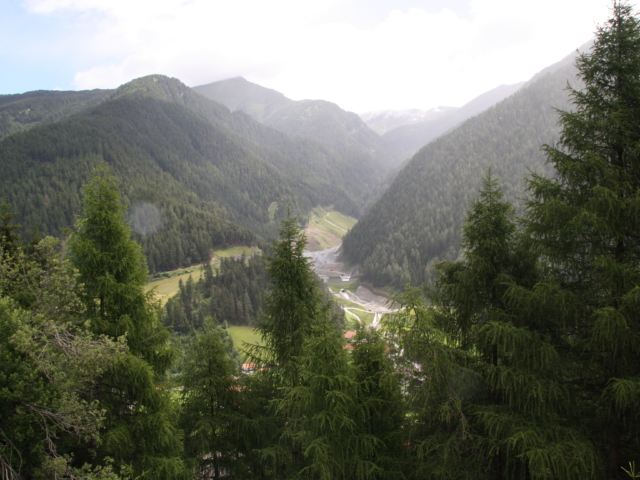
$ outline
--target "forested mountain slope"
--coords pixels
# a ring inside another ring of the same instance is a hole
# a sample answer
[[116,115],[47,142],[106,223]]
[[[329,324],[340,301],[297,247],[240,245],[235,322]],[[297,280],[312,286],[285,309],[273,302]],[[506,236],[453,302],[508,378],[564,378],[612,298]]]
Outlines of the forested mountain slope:
[[[338,210],[359,218],[364,204],[370,199],[372,187],[378,183],[382,177],[379,168],[373,166],[369,158],[365,158],[364,162],[358,162],[354,155],[349,156],[342,154],[322,143],[309,138],[294,137],[259,122],[241,110],[230,112],[228,107],[201,95],[178,80],[158,75],[152,75],[129,82],[118,89],[112,94],[112,99],[124,94],[150,96],[181,104],[209,120],[218,128],[237,134],[237,140],[258,156],[278,169],[294,184],[303,189],[314,205],[326,205],[333,204]],[[259,85],[249,84],[261,89]]]
[[196,87],[194,90],[233,109],[245,111],[264,124],[275,128],[290,136],[315,140],[334,152],[346,164],[350,164],[357,168],[367,183],[376,184],[382,179],[385,173],[396,166],[398,160],[376,133],[372,130],[354,113],[345,111],[333,103],[322,100],[310,100],[292,101],[280,93],[249,82],[242,78],[234,78]]
[[294,102],[275,90],[266,88],[248,81],[242,77],[237,77],[204,85],[193,87],[193,90],[204,96],[227,106],[233,111],[240,110],[247,113],[260,122],[262,122],[274,111],[281,107],[286,106]]
[[348,155],[338,152],[327,144],[309,138],[292,136],[258,122],[249,115],[239,110],[230,112],[228,108],[197,93],[178,80],[157,75],[150,75],[121,86],[113,95],[115,96],[125,93],[149,95],[180,103],[206,118],[217,127],[235,133],[237,140],[288,178],[291,183],[301,189],[314,205],[333,205],[342,212],[359,218],[364,204],[370,200],[372,187],[378,184],[383,175],[383,166],[374,165],[368,156],[360,162],[355,154]]
[[44,124],[52,123],[68,117],[100,102],[108,94],[109,90],[92,90],[90,91],[34,91],[21,94],[7,95],[0,95],[0,140],[8,135]]
[[431,141],[470,118],[480,113],[516,92],[524,83],[509,85],[502,85],[482,94],[461,107],[447,114],[428,119],[424,121],[400,126],[385,133],[382,137],[387,146],[401,158],[406,158]]
[[104,160],[122,185],[125,201],[132,207],[131,214],[154,272],[205,259],[213,246],[256,241],[254,236],[273,237],[279,219],[286,215],[286,206],[291,206],[294,213],[304,218],[314,205],[334,203],[348,213],[356,213],[362,202],[356,195],[368,191],[356,177],[351,183],[345,172],[332,167],[333,157],[316,142],[291,139],[280,132],[260,124],[242,112],[231,113],[227,108],[197,94],[177,80],[155,75],[136,80],[106,94],[104,101],[64,120],[11,135],[0,141],[0,163],[3,173],[0,183],[0,194],[16,213],[16,220],[28,229],[38,224],[42,233],[58,235],[72,225],[79,210],[82,185],[87,182],[94,167]]
[[[0,142],[3,176],[0,182],[0,193],[17,213],[16,218],[27,228],[38,224],[43,233],[57,235],[72,225],[79,210],[82,185],[87,182],[94,167],[104,160],[122,184],[126,203],[143,208],[143,216],[155,216],[160,224],[142,229],[149,234],[141,237],[152,270],[172,268],[204,259],[214,245],[251,241],[255,237],[249,230],[228,221],[229,216],[249,226],[268,224],[268,204],[289,195],[295,201],[286,181],[273,168],[256,158],[206,121],[183,107],[151,98],[122,97],[60,122],[13,135]],[[227,213],[219,207],[227,207]]]
[[494,175],[499,178],[509,201],[516,202],[525,195],[525,184],[523,180],[531,170],[552,174],[545,165],[545,158],[540,149],[541,145],[554,142],[558,137],[558,116],[555,108],[568,109],[569,104],[565,88],[568,81],[576,87],[574,60],[573,56],[562,61],[552,72],[541,76],[512,96],[486,111],[468,120],[458,128],[430,143],[419,151],[398,175],[390,187],[344,238],[343,253],[349,261],[360,264],[366,279],[377,285],[393,284],[397,286],[426,283],[432,276],[432,262],[458,258],[462,224],[466,208],[480,186],[480,180],[488,168],[492,166]]

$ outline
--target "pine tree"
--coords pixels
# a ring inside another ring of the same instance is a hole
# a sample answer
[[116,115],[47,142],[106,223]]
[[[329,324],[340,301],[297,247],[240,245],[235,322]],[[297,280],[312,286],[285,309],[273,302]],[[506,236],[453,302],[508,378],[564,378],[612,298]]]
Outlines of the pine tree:
[[428,308],[420,295],[410,291],[403,299],[406,307],[400,326],[410,328],[404,340],[408,367],[419,366],[409,378],[410,390],[413,394],[410,444],[419,462],[416,472],[436,478],[449,478],[453,475],[462,475],[466,478],[596,478],[597,459],[593,448],[579,426],[565,420],[571,413],[573,397],[564,384],[566,375],[565,332],[554,316],[543,319],[539,316],[548,312],[528,302],[538,280],[538,267],[529,242],[517,232],[513,207],[505,201],[497,183],[489,173],[478,198],[470,207],[463,230],[464,261],[438,265],[438,280],[429,295],[433,306]]
[[581,90],[570,90],[574,111],[560,112],[562,130],[559,144],[545,147],[549,161],[558,173],[551,180],[536,175],[529,181],[532,199],[527,206],[527,226],[550,270],[545,295],[532,295],[528,303],[543,306],[564,324],[573,363],[569,386],[578,400],[572,408],[601,455],[603,476],[616,479],[623,474],[621,467],[636,459],[640,448],[640,310],[640,215],[640,62],[640,24],[627,3],[615,1],[611,19],[599,29],[592,50],[578,58],[579,76],[586,86]]
[[102,375],[124,354],[126,347],[122,341],[114,342],[103,337],[94,337],[84,323],[82,317],[83,307],[75,292],[75,273],[69,262],[58,253],[59,242],[48,236],[27,250],[24,246],[15,243],[9,254],[0,247],[0,366],[0,477],[4,479],[51,478],[102,478],[114,480],[109,468],[90,468],[94,459],[91,455],[81,459],[70,457],[70,445],[81,445],[89,450],[99,444],[103,415],[100,405],[86,401],[88,395],[102,380]]
[[125,336],[129,352],[108,371],[97,395],[101,407],[105,409],[105,431],[100,452],[103,457],[112,457],[121,473],[140,475],[144,472],[147,478],[179,478],[184,472],[181,458],[182,444],[175,423],[173,409],[168,395],[157,386],[157,381],[169,366],[174,356],[168,344],[169,333],[159,322],[159,305],[153,299],[153,293],[144,291],[147,274],[146,263],[140,247],[131,237],[131,231],[124,219],[124,210],[114,178],[101,168],[84,190],[83,214],[69,240],[69,254],[82,282],[81,295],[93,333],[115,339]]
[[364,473],[375,466],[363,459],[362,450],[371,453],[378,445],[378,440],[370,436],[355,438],[358,433],[355,419],[357,386],[340,333],[331,322],[330,316],[326,314],[324,318],[317,318],[308,337],[304,341],[302,352],[296,359],[301,379],[300,383],[287,390],[285,395],[278,403],[278,409],[287,420],[284,430],[284,438],[289,440],[293,446],[293,472],[304,478],[328,480],[333,479],[367,478]]
[[355,475],[364,478],[393,478],[400,470],[402,455],[402,434],[401,429],[405,413],[400,386],[400,375],[395,371],[393,361],[388,354],[391,348],[380,331],[360,325],[356,327],[357,334],[352,344],[351,358],[356,386],[356,394],[353,404],[356,436],[352,438],[366,448],[367,444],[375,448],[357,450],[351,463]]
[[269,278],[269,292],[264,303],[264,315],[257,325],[266,347],[253,350],[263,358],[257,360],[277,369],[283,385],[293,386],[299,383],[300,379],[298,360],[301,356],[305,339],[310,335],[315,321],[323,316],[329,307],[323,296],[320,286],[310,267],[308,259],[303,254],[306,243],[306,238],[296,225],[296,218],[289,217],[282,225],[279,231],[280,239],[272,245],[272,252],[267,258],[266,267]]
[[21,237],[15,232],[20,229],[20,226],[13,223],[13,218],[15,215],[11,213],[9,204],[3,202],[0,206],[0,248],[2,248],[2,255],[7,256],[15,249],[20,238]]
[[219,478],[223,475],[227,476],[235,471],[238,459],[233,428],[237,422],[241,388],[234,377],[237,373],[237,364],[229,357],[228,348],[224,341],[224,335],[220,328],[213,324],[206,324],[203,332],[196,339],[187,353],[183,372],[180,379],[182,387],[182,401],[181,424],[185,432],[185,452],[197,465],[196,470],[200,478]]

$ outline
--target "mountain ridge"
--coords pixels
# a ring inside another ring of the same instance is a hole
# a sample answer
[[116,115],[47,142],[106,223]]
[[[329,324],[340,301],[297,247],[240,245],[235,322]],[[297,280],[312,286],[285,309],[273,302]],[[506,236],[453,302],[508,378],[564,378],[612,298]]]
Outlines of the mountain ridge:
[[556,108],[569,109],[570,105],[566,90],[567,80],[575,77],[574,58],[570,55],[512,95],[422,147],[398,174],[392,184],[343,239],[343,256],[351,263],[360,264],[365,280],[377,286],[390,285],[400,287],[407,283],[416,285],[429,283],[433,275],[432,264],[446,259],[455,260],[460,254],[461,229],[467,207],[479,188],[481,180],[489,166],[500,180],[507,200],[517,203],[525,196],[524,178],[534,171],[548,175],[552,174],[540,149],[543,144],[558,140],[557,113]]
[[357,114],[343,110],[333,102],[322,100],[305,100],[293,101],[278,92],[237,77],[194,87],[194,90],[230,108],[237,108],[251,115],[262,124],[278,129],[287,135],[314,140],[335,151],[337,155],[355,158],[361,168],[366,168],[370,165],[380,170],[380,175],[369,171],[367,175],[372,176],[372,181],[366,182],[373,186],[382,180],[385,173],[396,167],[399,163],[395,155],[385,144],[380,137],[363,122]]
[[425,121],[399,126],[386,132],[382,137],[386,144],[394,151],[403,158],[413,154],[422,147],[439,136],[453,129],[468,119],[487,109],[518,91],[526,82],[521,82],[510,85],[501,85],[476,97],[461,107],[445,115],[439,116]]
[[243,112],[235,112],[196,93],[178,80],[152,74],[127,83],[105,95],[97,104],[56,122],[9,135],[0,142],[0,162],[4,175],[0,183],[0,195],[7,198],[17,213],[16,220],[27,228],[40,223],[43,233],[58,235],[72,224],[79,211],[81,186],[88,181],[93,168],[101,162],[106,163],[122,185],[123,197],[127,204],[149,203],[159,210],[164,225],[156,234],[139,236],[149,259],[151,271],[171,268],[194,261],[203,261],[211,247],[238,242],[256,242],[256,237],[275,238],[278,222],[285,217],[288,204],[303,223],[313,206],[335,204],[350,213],[364,203],[357,197],[369,188],[358,178],[339,168],[339,160],[317,142],[305,139],[292,139],[281,132],[259,123]]

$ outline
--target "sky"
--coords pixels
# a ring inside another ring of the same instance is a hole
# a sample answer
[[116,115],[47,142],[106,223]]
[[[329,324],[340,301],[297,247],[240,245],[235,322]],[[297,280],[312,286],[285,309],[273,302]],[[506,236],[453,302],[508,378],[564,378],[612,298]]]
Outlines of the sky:
[[344,109],[360,113],[387,109],[430,108],[438,106],[460,106],[494,87],[528,80],[537,72],[568,55],[593,37],[597,27],[609,18],[610,0],[260,0],[0,0],[0,94],[11,94],[34,90],[78,90],[116,87],[135,78],[156,73],[176,77],[191,87],[237,76],[278,91],[295,100],[320,99],[332,101]]

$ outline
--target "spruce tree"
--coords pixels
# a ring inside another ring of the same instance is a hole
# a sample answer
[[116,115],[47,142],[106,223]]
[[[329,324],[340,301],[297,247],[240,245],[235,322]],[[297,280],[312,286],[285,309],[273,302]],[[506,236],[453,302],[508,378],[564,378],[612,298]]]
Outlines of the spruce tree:
[[404,339],[406,367],[419,366],[409,377],[411,397],[410,448],[418,461],[415,473],[436,478],[537,478],[596,478],[597,461],[594,449],[580,428],[565,419],[570,415],[573,398],[565,386],[566,346],[562,324],[558,325],[553,317],[542,320],[540,316],[549,313],[539,308],[527,309],[524,292],[538,291],[533,287],[540,279],[535,255],[528,240],[517,232],[513,207],[505,201],[497,183],[489,174],[477,199],[469,210],[463,232],[464,261],[438,265],[438,278],[429,296],[433,306],[428,307],[419,292],[408,292],[403,299],[406,308],[401,317],[400,326],[409,330]]
[[294,216],[283,221],[279,232],[280,240],[273,243],[271,253],[267,258],[266,267],[269,278],[269,292],[264,301],[264,314],[258,325],[265,347],[261,349],[253,349],[258,355],[257,361],[264,363],[271,367],[277,367],[277,373],[283,385],[294,386],[300,382],[299,365],[298,361],[302,355],[305,339],[310,335],[315,321],[325,315],[329,307],[325,300],[318,281],[310,267],[309,261],[303,254],[306,244],[306,238],[296,225],[297,220]]
[[182,444],[169,396],[158,385],[158,381],[173,360],[173,353],[168,344],[169,334],[159,321],[159,305],[154,301],[152,292],[144,293],[147,274],[146,263],[140,247],[131,237],[131,230],[124,220],[124,209],[115,180],[103,169],[98,169],[97,174],[84,189],[83,213],[69,241],[69,255],[78,272],[81,285],[80,295],[86,309],[87,319],[94,334],[116,339],[124,336],[129,350],[107,373],[96,396],[105,412],[105,431],[100,452],[103,458],[110,457],[114,459],[119,472],[136,476],[144,474],[146,478],[179,478],[185,471],[181,460]]
[[638,458],[640,422],[640,218],[640,37],[640,24],[627,3],[615,1],[613,6],[611,19],[597,31],[597,37],[591,51],[578,58],[579,77],[586,86],[580,90],[569,89],[575,109],[560,113],[562,131],[558,144],[545,147],[549,162],[556,168],[556,177],[549,179],[534,175],[529,184],[532,199],[527,206],[527,230],[535,241],[549,271],[546,289],[539,289],[539,295],[531,294],[527,304],[547,305],[554,321],[563,323],[573,365],[567,385],[577,401],[572,407],[575,417],[600,453],[601,478],[617,478],[623,475],[621,467]]
[[402,426],[405,413],[401,391],[400,376],[395,370],[393,361],[390,355],[391,349],[384,333],[373,328],[365,327],[359,324],[356,328],[357,334],[352,344],[351,359],[356,385],[356,397],[353,403],[356,435],[352,439],[363,447],[374,446],[368,450],[356,449],[357,456],[352,464],[356,475],[369,478],[393,478],[399,475],[402,463]]
[[99,403],[86,401],[91,392],[103,381],[103,373],[111,368],[126,351],[124,342],[93,336],[83,321],[83,307],[75,292],[75,273],[68,260],[58,253],[59,241],[47,237],[29,248],[16,243],[9,252],[0,245],[0,475],[2,479],[60,478],[101,478],[115,480],[110,468],[92,468],[93,456],[73,457],[69,455],[78,444],[89,451],[99,445],[103,414]]
[[218,478],[229,475],[237,470],[236,464],[239,460],[234,435],[234,426],[238,423],[241,389],[236,379],[237,373],[237,364],[229,355],[228,346],[224,341],[224,333],[216,324],[207,323],[187,352],[180,382],[182,389],[181,425],[185,432],[185,452],[194,464],[199,478]]
[[257,325],[264,345],[252,345],[248,348],[251,361],[260,366],[260,372],[255,375],[256,397],[251,400],[263,414],[262,418],[254,418],[246,423],[252,425],[268,422],[271,429],[260,442],[254,442],[254,451],[259,459],[255,464],[256,474],[268,472],[277,476],[284,476],[295,473],[305,466],[299,440],[291,435],[284,435],[285,427],[289,421],[282,407],[278,413],[274,409],[290,389],[298,387],[303,383],[301,363],[305,345],[312,333],[315,324],[329,315],[329,306],[325,300],[319,284],[310,267],[308,259],[303,254],[307,239],[297,226],[297,218],[289,216],[281,225],[279,232],[280,240],[273,243],[265,262],[268,279],[268,292],[264,301],[264,312]]

